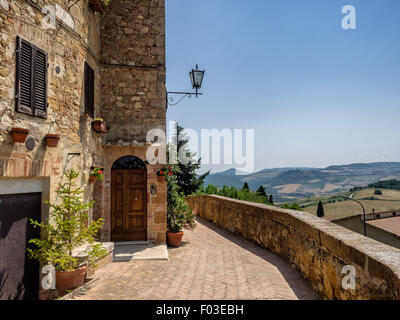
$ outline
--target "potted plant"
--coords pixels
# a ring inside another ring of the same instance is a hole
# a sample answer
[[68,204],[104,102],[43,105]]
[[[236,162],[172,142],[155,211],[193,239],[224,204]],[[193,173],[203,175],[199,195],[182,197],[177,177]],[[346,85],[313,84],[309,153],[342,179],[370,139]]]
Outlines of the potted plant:
[[94,183],[98,181],[103,181],[104,177],[103,173],[103,169],[96,167],[92,167],[90,172],[89,181],[90,183]]
[[[95,241],[96,236],[103,225],[103,220],[100,219],[88,224],[88,210],[93,206],[93,202],[87,203],[82,202],[81,197],[83,190],[75,185],[74,180],[80,175],[72,170],[65,174],[66,182],[59,185],[57,192],[60,201],[56,203],[48,203],[50,207],[50,216],[47,222],[40,223],[31,219],[30,221],[34,227],[41,228],[42,237],[28,241],[34,245],[33,249],[27,248],[29,258],[37,260],[44,265],[52,265],[56,271],[56,286],[60,296],[64,295],[67,290],[71,290],[83,284],[87,268],[90,265],[95,266],[97,261],[102,258],[107,254],[106,250],[100,244]],[[72,250],[86,245],[87,257],[83,259],[75,257]]]
[[92,127],[95,132],[100,133],[108,133],[107,125],[106,124],[102,118],[96,118],[92,123]]
[[45,138],[47,146],[50,147],[57,147],[58,144],[60,139],[60,135],[56,134],[46,134]]
[[172,174],[167,179],[167,238],[168,244],[172,247],[178,247],[181,245],[183,234],[183,229],[189,230],[193,230],[196,226],[195,216],[190,208],[187,203],[184,196],[178,192],[178,187],[176,183],[176,176]]
[[158,176],[159,180],[163,180],[167,178],[172,176],[173,175],[173,171],[171,166],[169,166],[157,171],[157,178]]
[[14,142],[19,143],[24,143],[30,131],[28,129],[18,128],[12,128],[10,132],[12,136]]

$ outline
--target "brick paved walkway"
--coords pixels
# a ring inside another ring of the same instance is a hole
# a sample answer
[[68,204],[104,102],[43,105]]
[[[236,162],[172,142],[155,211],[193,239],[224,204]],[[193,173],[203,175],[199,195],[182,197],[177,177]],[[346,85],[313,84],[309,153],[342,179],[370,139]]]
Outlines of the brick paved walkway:
[[199,219],[197,229],[193,232],[185,232],[183,247],[169,250],[170,261],[135,261],[109,264],[96,272],[95,280],[89,284],[89,288],[75,296],[74,299],[102,299],[111,300],[115,299],[152,300],[156,299],[183,300],[189,299],[200,300],[229,299],[235,300],[242,299],[315,299],[319,298],[307,282],[284,260],[269,252],[234,236],[218,228],[203,220]]

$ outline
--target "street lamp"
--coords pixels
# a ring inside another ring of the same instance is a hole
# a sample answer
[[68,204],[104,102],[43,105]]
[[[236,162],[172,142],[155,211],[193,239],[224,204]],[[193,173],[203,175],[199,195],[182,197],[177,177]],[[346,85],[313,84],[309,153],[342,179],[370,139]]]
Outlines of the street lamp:
[[[192,70],[189,74],[191,82],[193,88],[197,92],[171,92],[167,91],[166,95],[167,107],[168,110],[168,106],[174,106],[178,104],[185,98],[194,95],[196,96],[196,98],[203,93],[198,93],[201,88],[205,72],[205,70],[199,70],[198,65],[197,63],[196,65],[196,69],[192,69]],[[173,97],[169,97],[170,93],[172,95],[183,95],[183,97],[176,102],[174,104],[174,99]]]
[[192,70],[190,73],[190,78],[192,83],[193,89],[197,90],[196,91],[196,98],[198,95],[198,90],[201,88],[205,71],[206,70],[199,70],[198,68],[198,64],[196,64],[196,70],[192,69]]
[[344,196],[341,197],[343,198],[354,201],[355,202],[356,202],[361,205],[361,206],[363,210],[363,219],[364,221],[363,220],[364,232],[364,236],[367,236],[366,227],[366,212],[364,207],[362,203],[361,202],[350,197]]

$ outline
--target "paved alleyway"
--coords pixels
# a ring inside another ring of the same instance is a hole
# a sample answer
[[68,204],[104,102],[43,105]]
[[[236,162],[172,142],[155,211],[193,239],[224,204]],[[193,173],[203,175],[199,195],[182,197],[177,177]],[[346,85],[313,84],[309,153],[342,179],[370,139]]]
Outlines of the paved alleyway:
[[109,264],[96,272],[95,280],[89,284],[89,288],[76,295],[73,299],[144,299],[148,300],[159,299],[181,300],[192,299],[196,300],[231,299],[315,299],[319,298],[304,279],[282,259],[267,251],[234,236],[218,228],[203,220],[199,219],[197,229],[193,232],[185,232],[183,247],[169,250],[170,261],[135,261]]

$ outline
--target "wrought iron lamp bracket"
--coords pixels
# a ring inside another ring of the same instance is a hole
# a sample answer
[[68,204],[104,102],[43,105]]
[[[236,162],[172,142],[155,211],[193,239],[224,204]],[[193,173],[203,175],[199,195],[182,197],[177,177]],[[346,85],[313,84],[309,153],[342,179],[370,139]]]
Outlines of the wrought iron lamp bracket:
[[[196,98],[200,95],[202,95],[202,93],[198,93],[197,90],[195,93],[191,92],[167,92],[166,97],[167,104],[167,108],[168,110],[168,106],[175,106],[177,105],[186,98],[188,97],[191,98],[194,94],[196,97]],[[168,95],[182,95],[182,97],[178,100],[175,103],[175,98]]]

